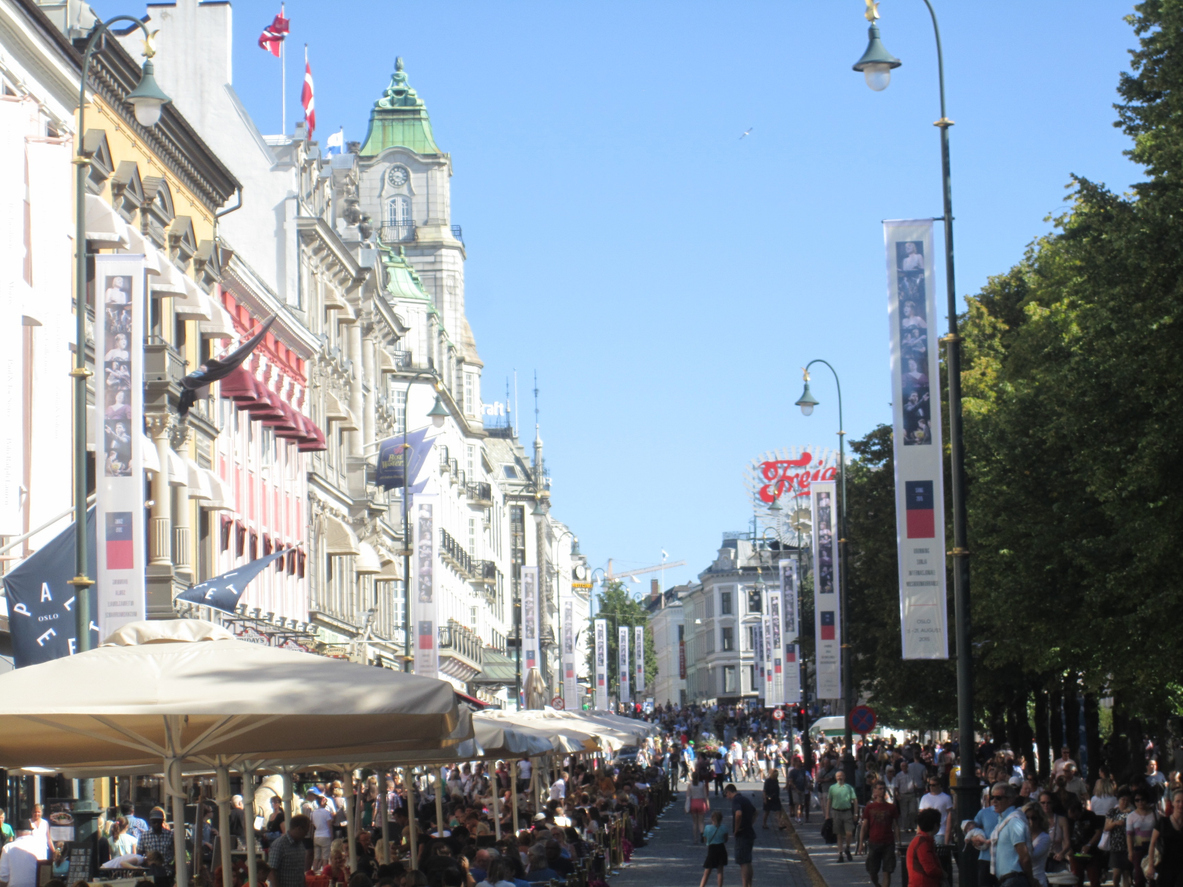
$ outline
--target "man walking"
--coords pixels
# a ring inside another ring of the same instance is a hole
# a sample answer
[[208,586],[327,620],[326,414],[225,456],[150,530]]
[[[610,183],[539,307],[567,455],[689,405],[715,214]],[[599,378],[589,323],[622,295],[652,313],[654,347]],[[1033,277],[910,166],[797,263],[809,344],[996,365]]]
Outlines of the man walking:
[[1028,822],[1020,806],[1012,806],[1017,795],[1016,789],[1007,782],[998,782],[991,787],[990,801],[1001,818],[991,835],[990,844],[991,871],[1000,887],[1022,887],[1024,879],[1029,887],[1038,887],[1038,882],[1033,874],[1030,850],[1030,835]]
[[313,868],[317,869],[330,862],[330,850],[333,838],[333,825],[334,813],[328,807],[326,797],[322,794],[317,797],[318,806],[312,811],[311,818],[313,829],[313,839],[314,851]]
[[17,824],[15,839],[5,844],[0,854],[0,887],[36,887],[38,862],[48,859],[49,848],[44,837],[35,834],[32,822],[26,818]]
[[901,762],[901,767],[892,780],[891,784],[895,802],[899,811],[899,826],[902,831],[911,831],[915,829],[916,816],[918,812],[918,793],[905,765]]
[[867,848],[866,868],[873,884],[890,887],[891,876],[896,864],[896,848],[900,833],[898,808],[886,799],[886,785],[877,781],[872,790],[872,801],[864,807],[858,842],[858,852],[862,854],[864,843]]
[[753,879],[752,854],[756,835],[754,824],[756,811],[754,805],[744,796],[740,794],[734,784],[727,784],[724,793],[726,798],[731,801],[733,812],[733,833],[735,837],[735,862],[740,866],[741,878],[741,887],[751,887]]
[[853,786],[847,784],[845,770],[838,769],[835,774],[836,782],[829,789],[829,808],[837,843],[838,854],[837,861],[852,861],[850,846],[851,840],[855,833],[855,824],[858,814],[858,805],[857,794]]
[[309,832],[311,823],[308,817],[302,814],[297,814],[290,819],[285,833],[272,843],[268,860],[271,870],[268,880],[269,887],[305,887],[306,856],[304,842]]
[[941,819],[939,828],[935,836],[935,840],[937,844],[945,843],[946,837],[952,835],[952,829],[954,805],[951,797],[943,791],[940,782],[934,777],[930,777],[928,784],[928,791],[919,801],[919,810],[935,809],[940,813]]
[[171,864],[175,858],[173,833],[164,831],[165,812],[160,806],[152,808],[149,814],[149,831],[140,837],[137,843],[136,853],[141,856],[146,856],[149,852],[156,851],[160,853],[164,863]]

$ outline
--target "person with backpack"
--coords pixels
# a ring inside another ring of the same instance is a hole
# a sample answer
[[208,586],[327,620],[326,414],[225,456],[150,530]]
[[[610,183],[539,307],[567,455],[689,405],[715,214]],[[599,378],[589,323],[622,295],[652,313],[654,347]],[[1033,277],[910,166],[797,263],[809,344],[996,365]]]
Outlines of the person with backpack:
[[699,887],[706,887],[707,881],[712,870],[717,871],[717,881],[718,887],[723,887],[725,868],[729,861],[727,852],[726,843],[729,836],[728,830],[724,822],[724,816],[722,810],[715,810],[711,816],[711,823],[704,828],[703,836],[707,846],[707,854],[703,864],[703,873]]
[[795,817],[797,823],[802,822],[802,816],[808,812],[810,797],[809,783],[810,778],[808,769],[804,766],[800,757],[795,757],[788,774],[788,785],[790,796],[790,811]]

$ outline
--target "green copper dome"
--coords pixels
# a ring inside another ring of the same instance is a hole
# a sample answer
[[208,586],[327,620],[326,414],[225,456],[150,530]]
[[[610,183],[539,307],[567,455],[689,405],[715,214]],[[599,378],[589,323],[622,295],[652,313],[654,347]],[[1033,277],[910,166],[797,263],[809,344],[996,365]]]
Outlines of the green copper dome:
[[442,153],[434,142],[429,116],[424,103],[407,83],[402,57],[396,59],[396,68],[389,85],[382,96],[375,104],[371,113],[369,130],[359,156],[364,158],[375,157],[391,147],[403,147],[421,155],[438,155]]
[[393,299],[426,301],[434,311],[431,295],[425,290],[417,273],[406,260],[404,249],[400,246],[397,252],[387,247],[380,247],[387,273],[386,292]]

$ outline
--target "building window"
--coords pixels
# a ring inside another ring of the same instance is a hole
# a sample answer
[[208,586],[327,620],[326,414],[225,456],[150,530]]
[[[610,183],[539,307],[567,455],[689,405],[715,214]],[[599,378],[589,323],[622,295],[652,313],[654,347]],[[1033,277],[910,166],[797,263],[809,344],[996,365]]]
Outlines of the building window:
[[470,517],[468,520],[468,544],[470,557],[477,558],[476,535],[476,518]]
[[722,670],[723,680],[722,694],[734,694],[737,692],[736,683],[736,666],[724,666]]
[[755,665],[747,666],[748,678],[748,692],[757,692],[756,669]]
[[475,445],[470,444],[466,446],[466,474],[469,482],[476,482],[477,478],[475,470]]
[[465,415],[472,416],[477,415],[477,405],[475,395],[475,374],[464,372],[463,403]]
[[714,619],[714,603],[713,596],[707,596],[705,603],[705,618],[710,619]]
[[398,195],[389,200],[386,205],[386,211],[380,239],[388,243],[404,241],[412,239],[414,235],[414,227],[410,199],[402,195]]
[[685,627],[684,624],[678,624],[677,627],[677,637],[679,642],[684,641],[684,631]]
[[748,613],[753,614],[762,613],[762,597],[760,591],[755,587],[748,588]]
[[720,591],[720,615],[732,615],[732,593],[730,590]]
[[734,627],[726,626],[721,628],[721,650],[725,652],[734,651]]
[[755,627],[749,626],[747,630],[747,643],[746,650],[751,651],[755,649]]
[[401,434],[406,432],[406,410],[407,394],[406,390],[396,392],[395,398],[395,415],[396,431]]

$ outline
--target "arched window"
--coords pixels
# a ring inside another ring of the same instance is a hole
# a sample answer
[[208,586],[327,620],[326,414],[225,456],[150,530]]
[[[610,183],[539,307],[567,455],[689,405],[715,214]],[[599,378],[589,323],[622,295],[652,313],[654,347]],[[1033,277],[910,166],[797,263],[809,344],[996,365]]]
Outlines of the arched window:
[[413,239],[414,229],[410,198],[402,195],[398,195],[391,198],[386,205],[386,212],[382,232],[382,240],[389,243]]

